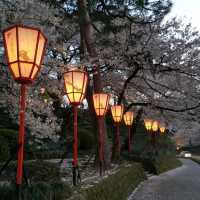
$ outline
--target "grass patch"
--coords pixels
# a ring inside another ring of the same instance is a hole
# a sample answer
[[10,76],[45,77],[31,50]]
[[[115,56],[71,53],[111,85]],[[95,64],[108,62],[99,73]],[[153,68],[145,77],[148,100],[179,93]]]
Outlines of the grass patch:
[[126,200],[128,196],[139,183],[146,178],[144,172],[142,165],[138,163],[135,163],[129,166],[125,166],[120,169],[120,171],[115,174],[110,176],[94,186],[90,188],[80,190],[80,194],[75,198],[73,199],[80,200]]
[[200,164],[200,158],[196,158],[195,156],[195,158],[193,157],[190,159],[198,164]]
[[176,158],[177,157],[171,156],[164,156],[160,157],[157,157],[153,163],[153,164],[155,168],[155,173],[158,174],[171,170],[178,167],[182,165],[181,161]]

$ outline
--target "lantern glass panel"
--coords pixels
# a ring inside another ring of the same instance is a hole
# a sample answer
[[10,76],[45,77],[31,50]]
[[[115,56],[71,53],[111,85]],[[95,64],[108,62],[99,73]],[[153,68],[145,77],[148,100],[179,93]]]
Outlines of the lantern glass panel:
[[40,33],[39,38],[38,46],[36,59],[36,63],[39,67],[40,65],[40,64],[42,56],[45,43],[45,39],[43,35]]
[[11,69],[16,78],[18,78],[20,76],[19,72],[18,63],[15,63],[11,64]]
[[22,77],[26,77],[26,78],[30,76],[32,70],[33,64],[27,63],[22,63],[21,61],[20,65],[20,69],[21,75]]
[[38,68],[35,64],[31,77],[31,79],[34,79],[37,74],[38,70]]
[[16,32],[16,27],[11,29],[5,33],[5,40],[7,48],[8,58],[9,62],[12,62],[17,61],[17,47]]
[[103,116],[105,115],[108,108],[109,96],[110,95],[106,94],[100,93],[102,94],[94,94],[93,96],[93,100],[95,111],[98,117],[99,116]]
[[111,109],[112,116],[115,123],[117,123],[121,122],[123,114],[123,106],[121,105],[114,105],[116,106],[112,106]]
[[37,30],[29,29],[21,27],[19,27],[18,30],[18,34],[19,52],[19,59],[20,61],[33,62],[35,57],[37,41],[38,32]]
[[152,125],[152,129],[154,132],[158,131],[159,127],[159,125],[157,121],[154,121]]
[[133,122],[134,114],[133,112],[129,111],[130,112],[126,112],[124,115],[124,121],[127,126],[131,126]]

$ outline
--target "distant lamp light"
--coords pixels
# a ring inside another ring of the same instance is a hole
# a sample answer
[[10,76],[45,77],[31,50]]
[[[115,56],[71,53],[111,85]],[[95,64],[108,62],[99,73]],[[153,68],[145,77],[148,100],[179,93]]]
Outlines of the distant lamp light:
[[97,116],[100,117],[105,116],[106,113],[108,109],[109,103],[110,98],[108,94],[102,93],[96,93],[94,94],[93,95],[93,102],[95,110]]
[[134,114],[132,111],[128,111],[123,115],[124,121],[126,126],[128,126],[128,151],[130,155],[131,152],[131,125],[133,124]]
[[120,135],[119,126],[123,116],[124,106],[122,105],[114,105],[112,106],[111,107],[111,111],[114,122],[116,125],[117,130],[116,135],[117,133],[116,137],[117,151],[118,158],[120,158],[120,153],[121,149],[120,144]]
[[88,81],[88,77],[87,73],[83,70],[80,70],[76,68],[75,68],[71,70],[70,70],[65,73],[64,74],[64,83],[66,94],[68,98],[68,99],[72,105],[79,105],[83,100],[84,99],[87,86]]
[[133,124],[134,114],[132,111],[128,111],[123,115],[124,121],[126,126],[131,126]]
[[105,116],[108,109],[110,97],[108,94],[104,93],[96,93],[94,94],[93,95],[93,103],[96,114],[98,118],[99,130],[99,139],[98,137],[99,143],[98,149],[99,157],[99,163],[100,175],[102,175],[103,166],[104,154],[104,133],[102,129],[102,120],[104,116]]
[[162,134],[165,133],[166,128],[163,126],[162,125],[159,129]]
[[144,122],[146,130],[149,131],[152,129],[152,120],[148,119],[144,119]]
[[152,131],[157,132],[159,128],[159,124],[158,121],[153,121],[152,126]]
[[120,123],[122,119],[123,115],[124,106],[122,105],[115,105],[111,106],[111,111],[113,119],[115,123]]

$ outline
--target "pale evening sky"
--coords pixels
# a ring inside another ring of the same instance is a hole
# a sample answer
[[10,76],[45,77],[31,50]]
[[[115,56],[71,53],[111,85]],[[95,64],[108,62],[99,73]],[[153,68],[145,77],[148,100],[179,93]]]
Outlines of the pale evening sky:
[[184,18],[185,23],[192,22],[190,23],[200,31],[200,0],[172,0],[173,4],[173,6],[171,12],[168,16],[167,18],[169,17],[173,17],[175,16]]

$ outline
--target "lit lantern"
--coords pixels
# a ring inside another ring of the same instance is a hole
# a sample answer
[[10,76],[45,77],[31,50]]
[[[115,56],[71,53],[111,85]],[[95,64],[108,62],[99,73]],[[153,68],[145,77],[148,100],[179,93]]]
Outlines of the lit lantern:
[[100,168],[99,166],[100,171],[100,175],[102,175],[103,164],[104,154],[104,134],[102,130],[102,119],[105,115],[108,109],[109,104],[109,100],[110,98],[108,94],[102,93],[95,93],[97,94],[93,94],[93,103],[96,114],[98,118],[99,128],[99,148],[98,146],[99,154],[99,160]]
[[131,129],[131,125],[133,124],[134,114],[133,112],[129,111],[127,112],[123,115],[124,121],[126,125],[127,127],[128,125],[128,150],[130,154],[131,151],[131,131],[130,133]]
[[152,129],[152,120],[146,119],[145,118],[144,122],[146,130],[149,131]]
[[122,105],[114,105],[111,107],[111,111],[113,119],[116,125],[117,130],[116,141],[116,145],[118,154],[118,158],[120,158],[120,149],[121,151],[120,142],[120,138],[119,125],[121,121],[123,116],[124,106]]
[[162,134],[165,132],[166,128],[163,126],[162,125],[159,129]]
[[36,77],[41,67],[44,55],[45,48],[46,46],[47,40],[43,33],[39,29],[20,25],[16,25],[11,27],[10,27],[3,31],[3,35],[4,45],[7,61],[10,71],[15,81],[21,84],[20,101],[19,127],[18,146],[18,158],[17,169],[16,184],[18,185],[19,191],[22,183],[23,171],[24,150],[25,120],[26,95],[26,84],[32,83]]
[[93,102],[95,110],[97,116],[102,117],[100,116],[105,116],[106,113],[108,109],[109,103],[109,99],[110,99],[108,94],[102,93],[95,93],[97,94],[93,94]]
[[125,124],[125,125],[130,126],[132,125],[134,117],[134,113],[130,111],[126,112],[123,116]]
[[111,111],[113,119],[115,123],[120,123],[122,119],[123,115],[124,106],[122,105],[115,105],[111,107]]
[[74,111],[74,131],[73,150],[73,160],[72,164],[73,166],[73,185],[77,185],[78,169],[78,135],[77,112],[77,107],[83,100],[84,99],[88,81],[88,76],[86,72],[82,70],[77,69],[73,69],[64,73],[64,85],[67,97],[68,97],[70,104],[72,104]]
[[38,29],[36,28],[29,27],[18,25],[6,29],[3,33],[4,43],[9,68],[14,78],[17,82],[25,84],[30,83],[35,79],[40,69],[44,54],[44,50],[46,45],[47,40],[43,33]]
[[88,76],[86,72],[82,70],[76,69],[72,69],[74,70],[69,70],[68,72],[64,73],[64,80],[65,90],[68,98],[71,104],[75,105],[79,105],[83,100],[85,96],[86,88],[87,88]]
[[159,125],[158,121],[153,121],[152,126],[152,131],[157,132],[159,129]]

